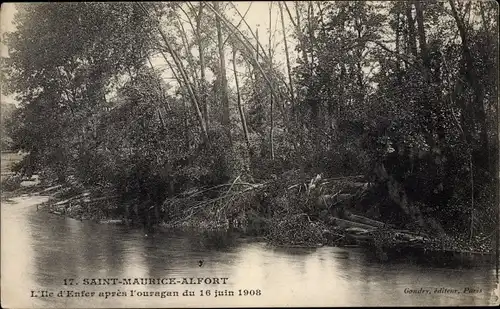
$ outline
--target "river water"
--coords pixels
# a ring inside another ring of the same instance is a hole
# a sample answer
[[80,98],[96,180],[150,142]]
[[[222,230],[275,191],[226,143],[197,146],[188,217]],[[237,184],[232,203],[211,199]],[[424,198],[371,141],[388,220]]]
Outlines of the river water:
[[[451,269],[415,265],[408,262],[392,263],[381,263],[368,259],[360,249],[324,247],[317,249],[276,249],[252,238],[206,235],[186,235],[169,232],[146,234],[142,229],[130,229],[124,226],[106,225],[80,221],[38,211],[35,204],[45,201],[46,197],[24,196],[1,205],[1,270],[2,306],[8,308],[47,307],[93,307],[181,307],[256,306],[366,306],[489,305],[498,303],[495,297],[496,279],[493,268]],[[91,286],[83,284],[85,278],[174,278],[208,278],[226,278],[226,285],[122,285]],[[57,292],[77,291],[97,291],[92,297],[57,297]],[[179,296],[138,296],[139,292],[178,291]],[[128,296],[99,297],[97,292],[125,292]],[[234,291],[235,296],[212,296],[216,291]],[[433,293],[440,288],[457,289],[460,293]],[[408,294],[408,289],[416,290],[429,289],[431,294]],[[51,297],[31,297],[35,295],[41,296],[41,289],[55,294]],[[64,285],[64,279],[74,279],[78,285]],[[181,296],[185,290],[195,291],[196,296]],[[211,296],[199,296],[201,291],[211,290]],[[248,293],[257,295],[238,296],[239,289]],[[477,293],[463,293],[465,288],[475,289]]]

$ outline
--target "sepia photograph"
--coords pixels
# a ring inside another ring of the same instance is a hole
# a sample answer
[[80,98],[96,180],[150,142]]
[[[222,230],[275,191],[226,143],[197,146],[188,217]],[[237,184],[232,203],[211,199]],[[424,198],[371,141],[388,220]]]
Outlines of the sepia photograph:
[[434,306],[500,306],[499,271],[500,212],[499,207],[499,4],[492,0],[408,0],[404,1],[176,1],[154,2],[64,2],[2,3],[0,16],[1,156],[1,308],[156,308]]

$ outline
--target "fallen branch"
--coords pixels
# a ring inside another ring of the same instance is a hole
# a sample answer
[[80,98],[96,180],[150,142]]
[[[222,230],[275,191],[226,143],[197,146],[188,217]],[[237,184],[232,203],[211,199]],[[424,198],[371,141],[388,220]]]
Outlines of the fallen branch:
[[184,213],[191,212],[188,216],[173,223],[174,224],[184,221],[185,221],[194,215],[197,212],[194,210],[197,210],[208,205],[215,204],[215,203],[228,197],[230,197],[230,200],[237,196],[256,189],[261,188],[265,185],[263,184],[259,184],[261,185],[255,185],[249,188],[230,194],[230,195],[226,194],[210,200],[201,202],[185,210],[184,209]]
[[174,197],[170,198],[171,200],[179,198],[191,198],[206,192],[225,187],[230,186],[247,186],[254,187],[262,185],[266,183],[260,184],[255,184],[243,182],[234,182],[230,184],[228,183],[222,184],[207,188],[199,191],[195,191],[187,196],[187,192],[183,192],[174,196]]
[[368,230],[376,230],[376,227],[369,225],[357,222],[347,220],[338,218],[336,217],[331,217],[330,219],[332,223],[334,223],[338,225],[339,227],[344,228],[352,227],[356,227]]
[[387,226],[387,224],[383,222],[371,219],[363,216],[351,214],[347,214],[346,218],[347,217],[350,220],[354,222],[356,222],[369,225],[374,227],[383,228]]
[[93,199],[85,200],[82,202],[91,203],[92,203],[100,201],[112,199],[117,198],[120,196],[118,195],[114,195],[110,196],[106,196]]
[[79,194],[77,195],[72,197],[65,200],[60,201],[55,203],[54,205],[57,206],[64,205],[68,203],[73,200],[74,200],[83,196],[83,194]]

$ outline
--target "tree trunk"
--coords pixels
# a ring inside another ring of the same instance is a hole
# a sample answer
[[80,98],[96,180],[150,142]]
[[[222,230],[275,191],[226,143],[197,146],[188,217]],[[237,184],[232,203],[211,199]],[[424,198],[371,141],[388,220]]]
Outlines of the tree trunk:
[[[468,82],[474,92],[475,100],[475,104],[469,104],[468,112],[476,116],[481,128],[480,131],[480,135],[481,145],[484,150],[489,150],[489,147],[487,133],[486,114],[484,106],[484,90],[482,85],[479,81],[477,72],[472,54],[469,46],[466,28],[463,20],[459,16],[453,0],[449,0],[453,16],[456,22],[462,42],[462,48],[463,58],[465,62],[465,73]],[[487,159],[486,161],[486,167],[490,167]]]
[[280,1],[279,6],[283,35],[285,54],[286,57],[287,71],[289,82],[289,87],[291,99],[291,107],[292,115],[296,114],[295,113],[295,97],[293,83],[290,59],[287,40],[286,31],[284,20],[284,16],[283,11],[282,4]]
[[[464,65],[462,69],[465,75],[467,82],[474,92],[474,101],[469,103],[466,107],[466,112],[469,116],[469,123],[466,127],[467,132],[466,136],[470,139],[471,156],[469,165],[471,170],[470,178],[471,186],[471,207],[470,236],[471,240],[473,235],[474,205],[474,193],[475,187],[474,183],[480,184],[487,181],[491,183],[492,176],[485,173],[493,170],[491,165],[489,153],[489,143],[487,133],[486,113],[484,106],[484,90],[483,86],[479,80],[477,71],[469,45],[466,26],[463,19],[460,18],[453,0],[449,0],[452,13],[458,28],[462,43],[462,54]],[[480,152],[474,152],[474,144],[472,138],[474,131],[474,122],[478,122],[480,126]],[[472,169],[475,166],[478,172],[475,178]],[[475,120],[470,118],[474,116]]]
[[[270,99],[270,137],[269,135],[270,142],[271,154],[271,158],[273,161],[275,157],[274,148],[274,136],[273,138],[274,132],[274,96],[271,90]],[[272,24],[272,14],[271,7],[270,5],[269,12],[269,47],[268,45],[269,51],[269,67],[272,73],[273,67],[271,38],[272,34],[271,30]]]
[[181,34],[181,40],[186,54],[185,58],[188,63],[190,67],[188,69],[190,73],[192,79],[191,83],[196,92],[198,92],[195,86],[200,79],[196,70],[196,66],[194,62],[193,56],[191,50],[189,46],[189,42],[186,33],[186,31],[183,25],[182,21],[178,15],[177,17],[178,25],[178,29]]
[[314,18],[314,12],[313,5],[312,1],[308,2],[307,18],[308,16],[307,24],[309,35],[309,45],[311,56],[311,70],[314,65],[315,58],[313,57],[315,56],[314,49],[314,41],[315,43],[314,30],[312,25],[312,21]]
[[200,60],[200,75],[201,79],[200,83],[201,99],[202,111],[207,127],[209,126],[209,114],[208,110],[209,110],[207,98],[206,79],[206,65],[205,61],[204,48],[201,36],[201,22],[203,14],[203,7],[204,3],[200,2],[196,24],[197,37],[198,45],[198,49]]
[[229,102],[227,84],[226,70],[224,46],[224,41],[222,35],[221,20],[219,16],[221,14],[220,9],[219,2],[217,1],[212,3],[215,10],[218,14],[216,16],[217,40],[218,44],[218,48],[220,64],[219,68],[220,72],[221,94],[222,107],[223,111],[222,116],[222,125],[224,128],[227,137],[231,144],[230,119]]
[[252,151],[250,143],[247,125],[245,116],[241,102],[241,99],[239,83],[236,67],[236,49],[233,48],[233,68],[236,87],[237,97],[237,103],[241,121],[247,146],[250,155],[252,155]]
[[421,3],[417,1],[412,2],[414,3],[416,10],[416,17],[418,33],[419,42],[421,54],[422,61],[424,65],[425,68],[429,68],[429,61],[427,44],[426,39],[424,20],[423,9]]
[[[174,50],[167,37],[161,28],[160,21],[152,18],[147,9],[139,2],[135,2],[142,10],[146,15],[152,19],[152,21],[156,23],[157,29],[168,51],[171,55],[179,72],[181,75],[182,79],[178,79],[178,82],[186,87],[189,97],[197,116],[204,140],[207,144],[209,139],[205,122],[202,115],[199,105],[198,99],[195,91],[191,84],[183,64],[178,55],[176,51]],[[162,52],[161,54],[168,63],[166,55]]]
[[[397,6],[396,19],[395,39],[395,52],[398,56],[400,53],[400,18],[399,5],[400,5],[397,1],[396,6]],[[396,59],[396,67],[398,74],[398,79],[400,83],[401,81],[401,71],[400,58]]]
[[417,53],[415,27],[415,22],[412,15],[412,4],[408,2],[407,4],[406,2],[406,14],[408,26],[408,45],[410,54],[416,59],[417,59]]
[[258,63],[259,59],[259,35],[258,28],[256,28],[256,42],[257,40],[256,45],[256,60]]
[[[164,41],[167,45],[169,52],[172,56],[182,78],[182,79],[177,80],[186,87],[192,104],[195,110],[197,118],[199,122],[200,128],[205,141],[208,142],[208,134],[205,122],[204,121],[203,116],[200,109],[197,97],[192,87],[188,77],[184,68],[178,56],[175,52],[170,45],[166,36],[160,28],[160,33]],[[162,54],[166,61],[169,61],[163,53]]]
[[212,10],[217,17],[223,22],[234,37],[242,44],[243,48],[247,51],[249,56],[251,57],[254,64],[257,68],[266,82],[269,87],[271,91],[272,96],[274,97],[276,96],[276,92],[274,88],[273,84],[260,64],[254,55],[255,49],[251,42],[233,25],[216,10],[211,5],[207,5],[208,8]]
[[286,1],[282,2],[289,16],[290,20],[294,26],[296,30],[299,41],[300,48],[302,52],[302,56],[304,63],[307,67],[309,66],[309,62],[306,51],[305,44],[305,40],[304,36],[302,32],[300,15],[297,1],[294,1],[295,12],[296,18],[296,22],[294,22],[294,19],[291,12],[288,7],[286,3]]
[[385,164],[380,164],[375,167],[375,173],[379,179],[382,183],[386,182],[387,190],[388,194],[392,201],[400,207],[404,214],[409,215],[411,219],[415,222],[422,228],[425,224],[422,214],[418,206],[409,203],[407,195],[404,186],[395,179],[390,175],[388,173],[384,165]]

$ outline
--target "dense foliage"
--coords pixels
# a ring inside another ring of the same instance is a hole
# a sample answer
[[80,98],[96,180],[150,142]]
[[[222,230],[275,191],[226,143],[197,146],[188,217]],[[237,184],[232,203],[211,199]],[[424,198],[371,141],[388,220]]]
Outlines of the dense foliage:
[[[126,200],[141,201],[135,213],[154,211],[156,221],[167,221],[175,217],[172,200],[184,193],[236,182],[261,183],[283,179],[285,172],[298,174],[297,183],[321,173],[324,178],[361,174],[377,185],[356,208],[383,220],[468,236],[491,233],[496,223],[495,203],[498,153],[497,124],[498,42],[498,7],[493,1],[443,1],[369,2],[351,1],[272,2],[291,29],[268,29],[284,34],[286,69],[279,65],[272,41],[265,47],[252,29],[245,29],[245,17],[230,3],[35,3],[18,5],[15,20],[16,30],[5,35],[10,57],[4,58],[5,93],[15,94],[20,104],[8,126],[13,148],[30,153],[18,168],[28,174],[41,170],[62,182],[75,181],[86,187],[104,188],[117,192]],[[195,198],[192,205],[204,205],[200,201],[217,198],[235,189],[222,186]],[[258,203],[258,193],[240,203],[221,203],[236,214]],[[300,211],[285,216],[304,220]],[[270,212],[258,209],[249,213]]]

